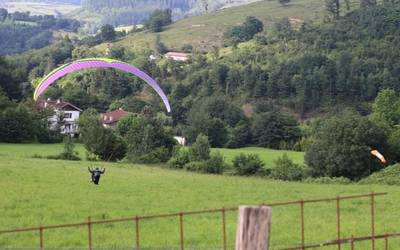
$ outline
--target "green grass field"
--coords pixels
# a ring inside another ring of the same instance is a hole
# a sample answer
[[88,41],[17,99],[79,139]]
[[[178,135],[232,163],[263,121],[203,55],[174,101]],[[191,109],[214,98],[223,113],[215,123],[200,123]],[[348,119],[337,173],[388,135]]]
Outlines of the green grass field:
[[[55,154],[62,149],[62,145],[14,145],[0,144],[0,230],[14,228],[80,222],[85,221],[89,215],[94,220],[192,210],[225,207],[234,207],[241,204],[258,204],[264,202],[295,200],[302,198],[332,197],[343,195],[376,192],[389,192],[387,196],[376,198],[376,234],[398,231],[400,214],[399,206],[400,188],[392,186],[348,185],[321,185],[283,182],[257,178],[206,175],[165,169],[159,166],[149,166],[118,163],[97,163],[107,169],[98,187],[90,184],[87,169],[91,162],[75,162],[34,159],[27,157],[33,153]],[[186,249],[200,248],[207,249],[216,249],[221,246],[221,217],[217,215],[200,215],[184,218]],[[335,238],[335,203],[321,203],[317,205],[307,204],[305,208],[306,242],[318,242]],[[142,247],[149,249],[170,247],[178,250],[179,240],[179,230],[178,217],[141,222],[141,238]],[[272,240],[272,249],[277,249],[300,242],[299,206],[273,208]],[[134,222],[126,222],[112,225],[93,225],[93,242],[95,248],[110,249],[119,249],[133,247],[135,238]],[[370,223],[368,199],[342,201],[342,236],[349,236],[353,234],[357,236],[370,234]],[[44,241],[46,249],[83,248],[87,247],[87,227],[79,228],[50,230],[44,232]],[[38,232],[29,232],[16,235],[0,235],[0,249],[8,248],[37,248],[39,243]],[[232,212],[227,215],[228,244],[232,246],[234,242],[236,214]],[[400,249],[400,240],[390,240],[390,249]],[[370,249],[370,243],[356,243],[356,249]],[[377,241],[377,249],[383,249],[383,241]],[[77,148],[83,154],[82,146]],[[323,249],[337,249],[335,246]]]
[[[190,17],[181,20],[167,27],[166,30],[160,33],[142,32],[135,34],[115,43],[115,46],[120,46],[132,48],[153,47],[155,43],[156,35],[160,35],[161,40],[169,48],[173,50],[180,50],[184,44],[192,44],[197,50],[207,50],[211,49],[215,46],[221,46],[223,33],[228,29],[243,22],[247,16],[254,16],[263,21],[265,28],[269,32],[274,23],[281,18],[285,17],[289,17],[293,25],[299,27],[303,21],[316,20],[322,20],[326,14],[324,2],[319,0],[292,0],[290,4],[284,7],[277,0],[269,1],[265,0],[246,5],[228,8],[201,16]],[[351,0],[351,8],[359,7],[359,1],[355,0]],[[98,45],[98,49],[104,51],[106,44]],[[346,11],[343,4],[343,11]]]

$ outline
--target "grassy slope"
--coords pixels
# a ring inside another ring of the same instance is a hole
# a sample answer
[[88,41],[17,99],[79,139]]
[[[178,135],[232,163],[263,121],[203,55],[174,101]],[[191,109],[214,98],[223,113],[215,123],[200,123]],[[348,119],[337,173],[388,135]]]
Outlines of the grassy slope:
[[[165,43],[171,49],[179,49],[185,44],[191,44],[199,50],[210,49],[214,46],[221,46],[223,33],[232,26],[242,23],[247,16],[254,16],[263,21],[267,30],[271,27],[273,23],[283,17],[290,17],[294,25],[306,20],[312,20],[314,19],[321,20],[326,14],[324,10],[325,6],[323,1],[317,0],[292,0],[292,3],[285,7],[281,6],[277,0],[271,1],[262,1],[242,6],[234,7],[222,10],[201,16],[186,18],[175,23],[170,26],[164,31],[160,33],[161,41]],[[156,33],[142,32],[135,34],[115,43],[116,46],[133,47],[150,47],[154,46]],[[106,45],[102,44],[97,49],[104,50]],[[351,0],[352,7],[356,6],[356,0]]]
[[[359,185],[321,185],[281,182],[255,178],[204,175],[139,165],[100,163],[107,171],[99,187],[89,183],[87,170],[88,162],[77,162],[57,161],[23,158],[18,151],[33,150],[25,145],[18,150],[16,146],[0,145],[0,210],[3,214],[0,218],[0,229],[75,222],[83,221],[90,215],[95,219],[120,217],[206,208],[228,207],[243,204],[255,204],[263,202],[282,201],[303,198],[332,196],[348,194],[385,191],[389,192],[389,196],[377,198],[377,233],[398,231],[400,211],[398,207],[400,192],[399,187]],[[185,218],[185,237],[186,247],[203,246],[208,250],[213,246],[219,246],[221,239],[220,217],[214,215]],[[306,238],[310,243],[335,238],[335,203],[330,204],[306,205]],[[274,208],[272,236],[273,249],[282,247],[299,242],[299,207]],[[177,246],[179,241],[178,218],[155,220],[141,223],[141,241],[146,247]],[[111,226],[97,225],[93,228],[95,246],[109,249],[134,246],[134,227],[132,221]],[[342,236],[369,234],[370,224],[367,200],[342,202]],[[45,246],[59,248],[68,246],[85,247],[87,242],[86,228],[45,231]],[[20,247],[38,247],[38,236],[35,232],[18,235],[0,236],[0,249],[7,246]],[[236,216],[233,212],[228,214],[228,243],[234,244]],[[400,240],[391,240],[389,249],[399,249]],[[55,147],[44,146],[37,151],[47,150],[57,152]],[[357,249],[368,249],[370,244],[356,244]],[[378,249],[383,249],[382,242],[378,242]]]

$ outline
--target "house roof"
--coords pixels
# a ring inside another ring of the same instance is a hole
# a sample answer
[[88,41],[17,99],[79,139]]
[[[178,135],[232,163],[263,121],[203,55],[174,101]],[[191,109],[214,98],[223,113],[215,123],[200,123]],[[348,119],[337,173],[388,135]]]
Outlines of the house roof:
[[101,115],[101,122],[104,124],[112,124],[117,122],[131,113],[124,110],[120,108],[120,109],[111,112],[103,113]]
[[181,52],[169,52],[165,54],[165,56],[176,57],[188,57],[192,54]]
[[66,110],[68,107],[74,110],[79,111],[81,112],[82,110],[71,103],[60,100],[52,100],[49,99],[45,100],[39,100],[38,99],[37,104],[39,108],[51,108],[63,110]]

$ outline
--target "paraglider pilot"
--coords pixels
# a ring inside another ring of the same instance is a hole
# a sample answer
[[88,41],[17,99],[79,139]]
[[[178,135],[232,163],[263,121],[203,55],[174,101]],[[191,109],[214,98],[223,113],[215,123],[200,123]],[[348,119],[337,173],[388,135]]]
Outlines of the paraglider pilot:
[[88,170],[91,174],[91,182],[92,182],[96,185],[98,185],[101,175],[105,173],[105,168],[102,170],[100,170],[97,166],[94,170],[89,167],[88,166]]

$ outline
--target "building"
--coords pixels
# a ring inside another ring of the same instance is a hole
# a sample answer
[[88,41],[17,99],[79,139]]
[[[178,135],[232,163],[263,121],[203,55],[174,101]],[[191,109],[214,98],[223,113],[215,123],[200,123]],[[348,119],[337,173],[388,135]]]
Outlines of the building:
[[116,127],[118,122],[123,118],[132,113],[125,111],[121,108],[119,109],[111,112],[103,113],[101,115],[101,121],[104,127],[109,128],[114,128]]
[[79,130],[78,123],[79,117],[82,110],[71,103],[60,100],[54,100],[49,99],[45,100],[38,100],[38,107],[43,109],[48,108],[54,109],[54,114],[48,118],[49,124],[50,129],[56,129],[60,126],[61,134],[67,134],[73,136],[79,134]]
[[191,55],[190,53],[176,52],[169,52],[165,54],[164,57],[170,59],[177,61],[187,61]]
[[184,137],[178,136],[174,136],[174,138],[178,143],[179,144],[183,146],[186,146],[186,138]]

